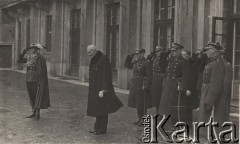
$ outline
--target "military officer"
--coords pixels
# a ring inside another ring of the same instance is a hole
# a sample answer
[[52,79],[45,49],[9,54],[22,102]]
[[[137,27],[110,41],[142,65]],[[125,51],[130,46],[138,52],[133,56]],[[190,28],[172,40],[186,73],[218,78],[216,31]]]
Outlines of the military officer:
[[[223,122],[227,120],[229,113],[230,101],[230,99],[229,101],[231,95],[229,93],[231,88],[232,74],[232,69],[226,65],[230,65],[224,62],[221,56],[221,52],[222,48],[220,44],[218,43],[209,42],[205,48],[204,49],[204,50],[207,55],[209,59],[209,61],[205,68],[203,72],[203,78],[201,94],[200,105],[200,114],[199,121],[202,122],[208,122],[210,118],[210,116],[214,116],[214,121],[219,123],[218,124],[221,126]],[[204,137],[206,133],[206,131],[205,130],[201,130],[201,135],[202,133]],[[219,135],[215,130],[215,134],[218,136]],[[228,112],[228,114],[225,113]]]
[[137,49],[135,53],[135,55],[132,61],[133,65],[133,78],[131,79],[129,96],[128,101],[128,106],[137,109],[138,120],[133,124],[137,125],[142,125],[142,118],[146,112],[147,108],[150,108],[151,106],[150,88],[152,75],[151,66],[150,62],[144,57],[145,50],[143,49]]
[[153,75],[151,89],[152,102],[152,106],[156,108],[156,114],[158,114],[158,110],[161,96],[162,89],[162,85],[165,73],[165,70],[167,66],[167,56],[165,52],[164,54],[164,49],[162,47],[158,46],[157,46],[155,50],[155,57],[154,55],[152,62],[153,60]]
[[[183,49],[183,46],[177,43],[173,43],[171,49],[170,48],[171,52],[168,62],[168,66],[166,70],[165,78],[163,83],[163,87],[160,104],[159,107],[159,114],[162,115],[169,116],[167,115],[172,115],[171,119],[174,120],[173,122],[177,120],[177,117],[175,113],[175,107],[172,106],[178,98],[178,83],[181,81],[182,77],[182,61],[183,59],[181,55],[181,49]],[[171,126],[165,129],[171,128],[169,129],[173,128],[172,127],[170,123],[165,126]]]

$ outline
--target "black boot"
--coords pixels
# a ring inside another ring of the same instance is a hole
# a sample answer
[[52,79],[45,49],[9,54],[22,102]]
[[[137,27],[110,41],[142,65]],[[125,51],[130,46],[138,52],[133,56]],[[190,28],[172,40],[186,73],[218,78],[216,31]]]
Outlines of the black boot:
[[32,112],[34,112],[32,114],[26,117],[27,118],[34,118],[36,115],[36,109],[32,108]]
[[40,109],[36,109],[36,114],[34,119],[36,120],[40,119]]

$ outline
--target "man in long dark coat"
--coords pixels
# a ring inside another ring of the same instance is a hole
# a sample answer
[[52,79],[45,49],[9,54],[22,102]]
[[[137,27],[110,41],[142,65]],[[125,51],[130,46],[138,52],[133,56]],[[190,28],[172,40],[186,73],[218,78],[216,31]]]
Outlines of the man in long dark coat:
[[96,120],[94,125],[94,129],[89,132],[92,133],[96,135],[105,134],[107,130],[108,118],[108,114],[113,113],[120,109],[123,105],[121,101],[119,100],[115,94],[114,88],[112,82],[111,67],[110,62],[107,56],[97,49],[95,45],[89,45],[87,48],[88,55],[91,57],[89,72],[89,89],[88,96],[87,115],[89,116],[96,117]]
[[194,61],[192,61],[190,51],[186,50],[182,50],[182,52],[181,53],[183,58],[182,63],[182,80],[180,85],[179,86],[179,95],[178,100],[175,100],[176,111],[179,115],[178,116],[178,121],[185,122],[190,126],[192,125],[192,109],[196,107],[195,105],[197,100],[196,88],[197,76],[197,70]]
[[[44,48],[39,44],[33,43],[29,48],[25,49],[18,59],[18,63],[26,63],[27,69],[26,76],[26,80],[27,88],[29,96],[30,104],[32,107],[33,114],[32,114],[26,118],[32,118],[39,119],[40,117],[40,109],[46,109],[51,106],[50,105],[49,92],[48,82],[47,69],[46,62],[45,58],[41,55],[41,50]],[[24,57],[27,52],[31,53],[30,54],[27,58]]]
[[153,60],[153,74],[151,88],[152,106],[156,108],[156,114],[158,114],[159,105],[161,97],[162,89],[162,85],[165,73],[165,69],[166,69],[168,63],[167,62],[167,55],[162,47],[157,46],[155,50],[155,57],[154,55],[152,62]]
[[[221,55],[220,50],[222,50],[222,48],[219,43],[217,43],[209,42],[207,46],[204,49],[209,59],[209,62],[205,67],[203,74],[203,79],[201,95],[200,106],[200,114],[199,121],[202,122],[208,122],[210,118],[210,116],[213,116],[214,120],[214,122],[216,122],[221,126],[223,122],[227,121],[228,119],[230,103],[231,92],[232,70],[230,66],[221,58]],[[221,128],[217,128],[217,131],[215,131],[215,138],[219,138],[216,136],[219,136],[219,132]],[[202,134],[206,137],[206,130],[204,129],[205,130],[201,130],[201,135]]]
[[160,104],[159,107],[159,114],[162,115],[168,116],[171,115],[171,120],[173,120],[168,122],[170,123],[166,123],[166,129],[169,129],[166,131],[171,131],[173,127],[171,122],[175,123],[178,119],[178,116],[176,115],[176,111],[178,107],[176,107],[176,104],[178,100],[179,93],[178,89],[178,85],[181,81],[182,77],[182,61],[183,59],[181,55],[181,50],[183,47],[183,46],[177,43],[173,43],[171,49],[170,48],[171,52],[170,57],[168,60],[168,66],[166,71],[165,78],[163,83],[163,87]]
[[147,108],[150,108],[151,106],[151,100],[150,91],[152,76],[152,68],[150,63],[144,56],[145,50],[143,49],[137,49],[135,53],[135,55],[132,61],[133,65],[133,78],[131,79],[129,96],[128,101],[128,106],[132,108],[137,108],[138,121],[134,122],[135,125],[142,125],[143,120],[142,117],[146,114]]

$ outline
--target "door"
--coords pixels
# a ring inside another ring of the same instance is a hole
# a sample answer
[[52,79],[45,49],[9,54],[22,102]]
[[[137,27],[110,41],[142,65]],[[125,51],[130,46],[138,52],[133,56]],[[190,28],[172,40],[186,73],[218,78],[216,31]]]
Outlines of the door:
[[80,25],[81,11],[80,9],[76,9],[71,11],[70,22],[70,55],[70,64],[69,75],[74,77],[78,77],[79,75],[80,51]]
[[5,44],[1,45],[0,43],[0,68],[12,68],[12,45],[3,45]]

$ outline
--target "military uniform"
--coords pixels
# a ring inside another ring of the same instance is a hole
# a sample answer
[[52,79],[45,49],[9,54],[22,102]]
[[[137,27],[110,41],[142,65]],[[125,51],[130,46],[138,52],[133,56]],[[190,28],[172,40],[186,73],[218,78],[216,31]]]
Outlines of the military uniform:
[[179,56],[175,58],[173,57],[172,56],[169,60],[168,66],[166,72],[165,81],[164,79],[162,94],[159,108],[159,112],[160,114],[169,115],[175,114],[175,107],[173,107],[176,102],[177,99],[178,101],[178,85],[179,81],[182,77],[182,60],[183,60],[182,56]]
[[[133,108],[137,108],[138,112],[138,116],[140,120],[144,114],[144,112],[146,109],[151,107],[151,99],[149,89],[150,91],[151,81],[152,75],[151,66],[150,62],[145,58],[143,56],[143,58],[133,61],[133,77],[131,80],[130,85],[130,89],[128,101],[128,106]],[[145,91],[144,89],[145,86]]]
[[155,56],[153,59],[153,75],[151,88],[152,104],[153,107],[157,107],[158,109],[160,101],[161,97],[162,89],[162,85],[165,74],[165,70],[167,66],[166,54],[162,53],[161,54],[160,56]]

